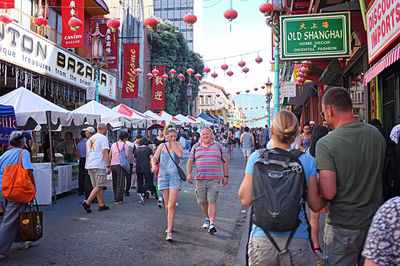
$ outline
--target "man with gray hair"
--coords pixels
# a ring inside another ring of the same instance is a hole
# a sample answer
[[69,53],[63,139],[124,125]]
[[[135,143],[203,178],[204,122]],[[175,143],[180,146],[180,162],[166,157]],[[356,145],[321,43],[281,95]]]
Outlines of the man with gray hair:
[[89,213],[91,212],[90,205],[96,196],[98,201],[99,206],[98,211],[104,211],[110,208],[103,203],[103,188],[107,186],[107,174],[111,173],[110,163],[109,156],[109,144],[108,140],[106,136],[107,130],[107,126],[103,123],[99,123],[97,128],[98,132],[88,139],[86,146],[86,163],[85,168],[88,169],[88,173],[90,177],[93,188],[89,196],[86,201],[81,202],[82,207]]

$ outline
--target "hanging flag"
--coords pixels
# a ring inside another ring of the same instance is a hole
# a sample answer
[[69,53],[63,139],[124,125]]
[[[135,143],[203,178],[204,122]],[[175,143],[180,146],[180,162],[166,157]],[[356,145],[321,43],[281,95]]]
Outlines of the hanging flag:
[[165,81],[162,77],[162,75],[166,74],[166,66],[155,66],[155,67],[159,72],[160,73],[154,75],[153,80],[153,85],[152,83],[153,88],[152,93],[152,102],[151,109],[154,110],[164,110],[165,108]]
[[15,0],[2,0],[0,3],[0,9],[11,9],[15,8],[14,3]]
[[[62,47],[67,48],[76,48],[83,47],[84,25],[84,0],[61,0],[62,12]],[[69,22],[72,17],[74,17],[78,19],[82,22],[82,26],[70,26]]]
[[104,45],[105,49],[105,56],[108,67],[108,69],[117,69],[118,67],[118,43],[119,31],[117,28],[114,32],[109,28],[108,28],[106,24],[101,24],[99,25],[100,31],[101,33],[105,33],[105,41]]
[[136,73],[135,74],[135,69],[139,67],[139,61],[140,43],[125,43],[123,48],[124,54],[123,59],[124,57],[124,65],[123,85],[121,98],[138,98],[138,77]]

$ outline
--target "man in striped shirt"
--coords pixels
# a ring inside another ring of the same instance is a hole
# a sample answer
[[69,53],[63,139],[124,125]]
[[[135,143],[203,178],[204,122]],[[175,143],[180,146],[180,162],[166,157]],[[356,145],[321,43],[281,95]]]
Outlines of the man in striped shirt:
[[[187,164],[187,179],[189,183],[193,184],[193,178],[191,174],[193,168],[193,164],[195,161],[196,171],[195,183],[196,189],[196,197],[198,202],[201,206],[205,217],[203,228],[208,230],[209,234],[213,234],[217,231],[215,226],[216,210],[216,202],[221,184],[225,187],[228,183],[228,175],[229,167],[226,153],[221,144],[214,141],[212,130],[208,128],[203,128],[200,133],[200,140],[191,150]],[[222,164],[224,173],[222,175],[221,166]]]

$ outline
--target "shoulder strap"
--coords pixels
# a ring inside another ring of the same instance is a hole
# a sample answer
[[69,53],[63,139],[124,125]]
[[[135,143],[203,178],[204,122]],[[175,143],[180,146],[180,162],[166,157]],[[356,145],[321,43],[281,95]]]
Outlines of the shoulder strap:
[[192,157],[194,157],[193,160],[195,160],[195,155],[197,148],[199,144],[199,142],[198,142],[193,146],[192,150],[193,149],[194,156]]
[[165,146],[164,147],[166,148],[169,155],[171,159],[177,167],[179,167],[177,163],[176,161],[175,163],[175,161],[171,155],[167,146],[165,142]]
[[22,157],[23,149],[22,149],[19,154],[18,160],[17,161],[17,165],[22,165]]

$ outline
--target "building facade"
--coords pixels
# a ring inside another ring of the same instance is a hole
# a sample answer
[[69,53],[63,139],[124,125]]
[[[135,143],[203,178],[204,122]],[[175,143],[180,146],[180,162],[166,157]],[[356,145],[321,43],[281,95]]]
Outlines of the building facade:
[[187,42],[190,49],[193,50],[193,41],[195,34],[191,28],[185,23],[184,24],[183,18],[186,14],[190,13],[194,13],[194,0],[154,0],[154,16],[162,19],[171,21],[173,25],[179,28],[183,34],[185,39]]

